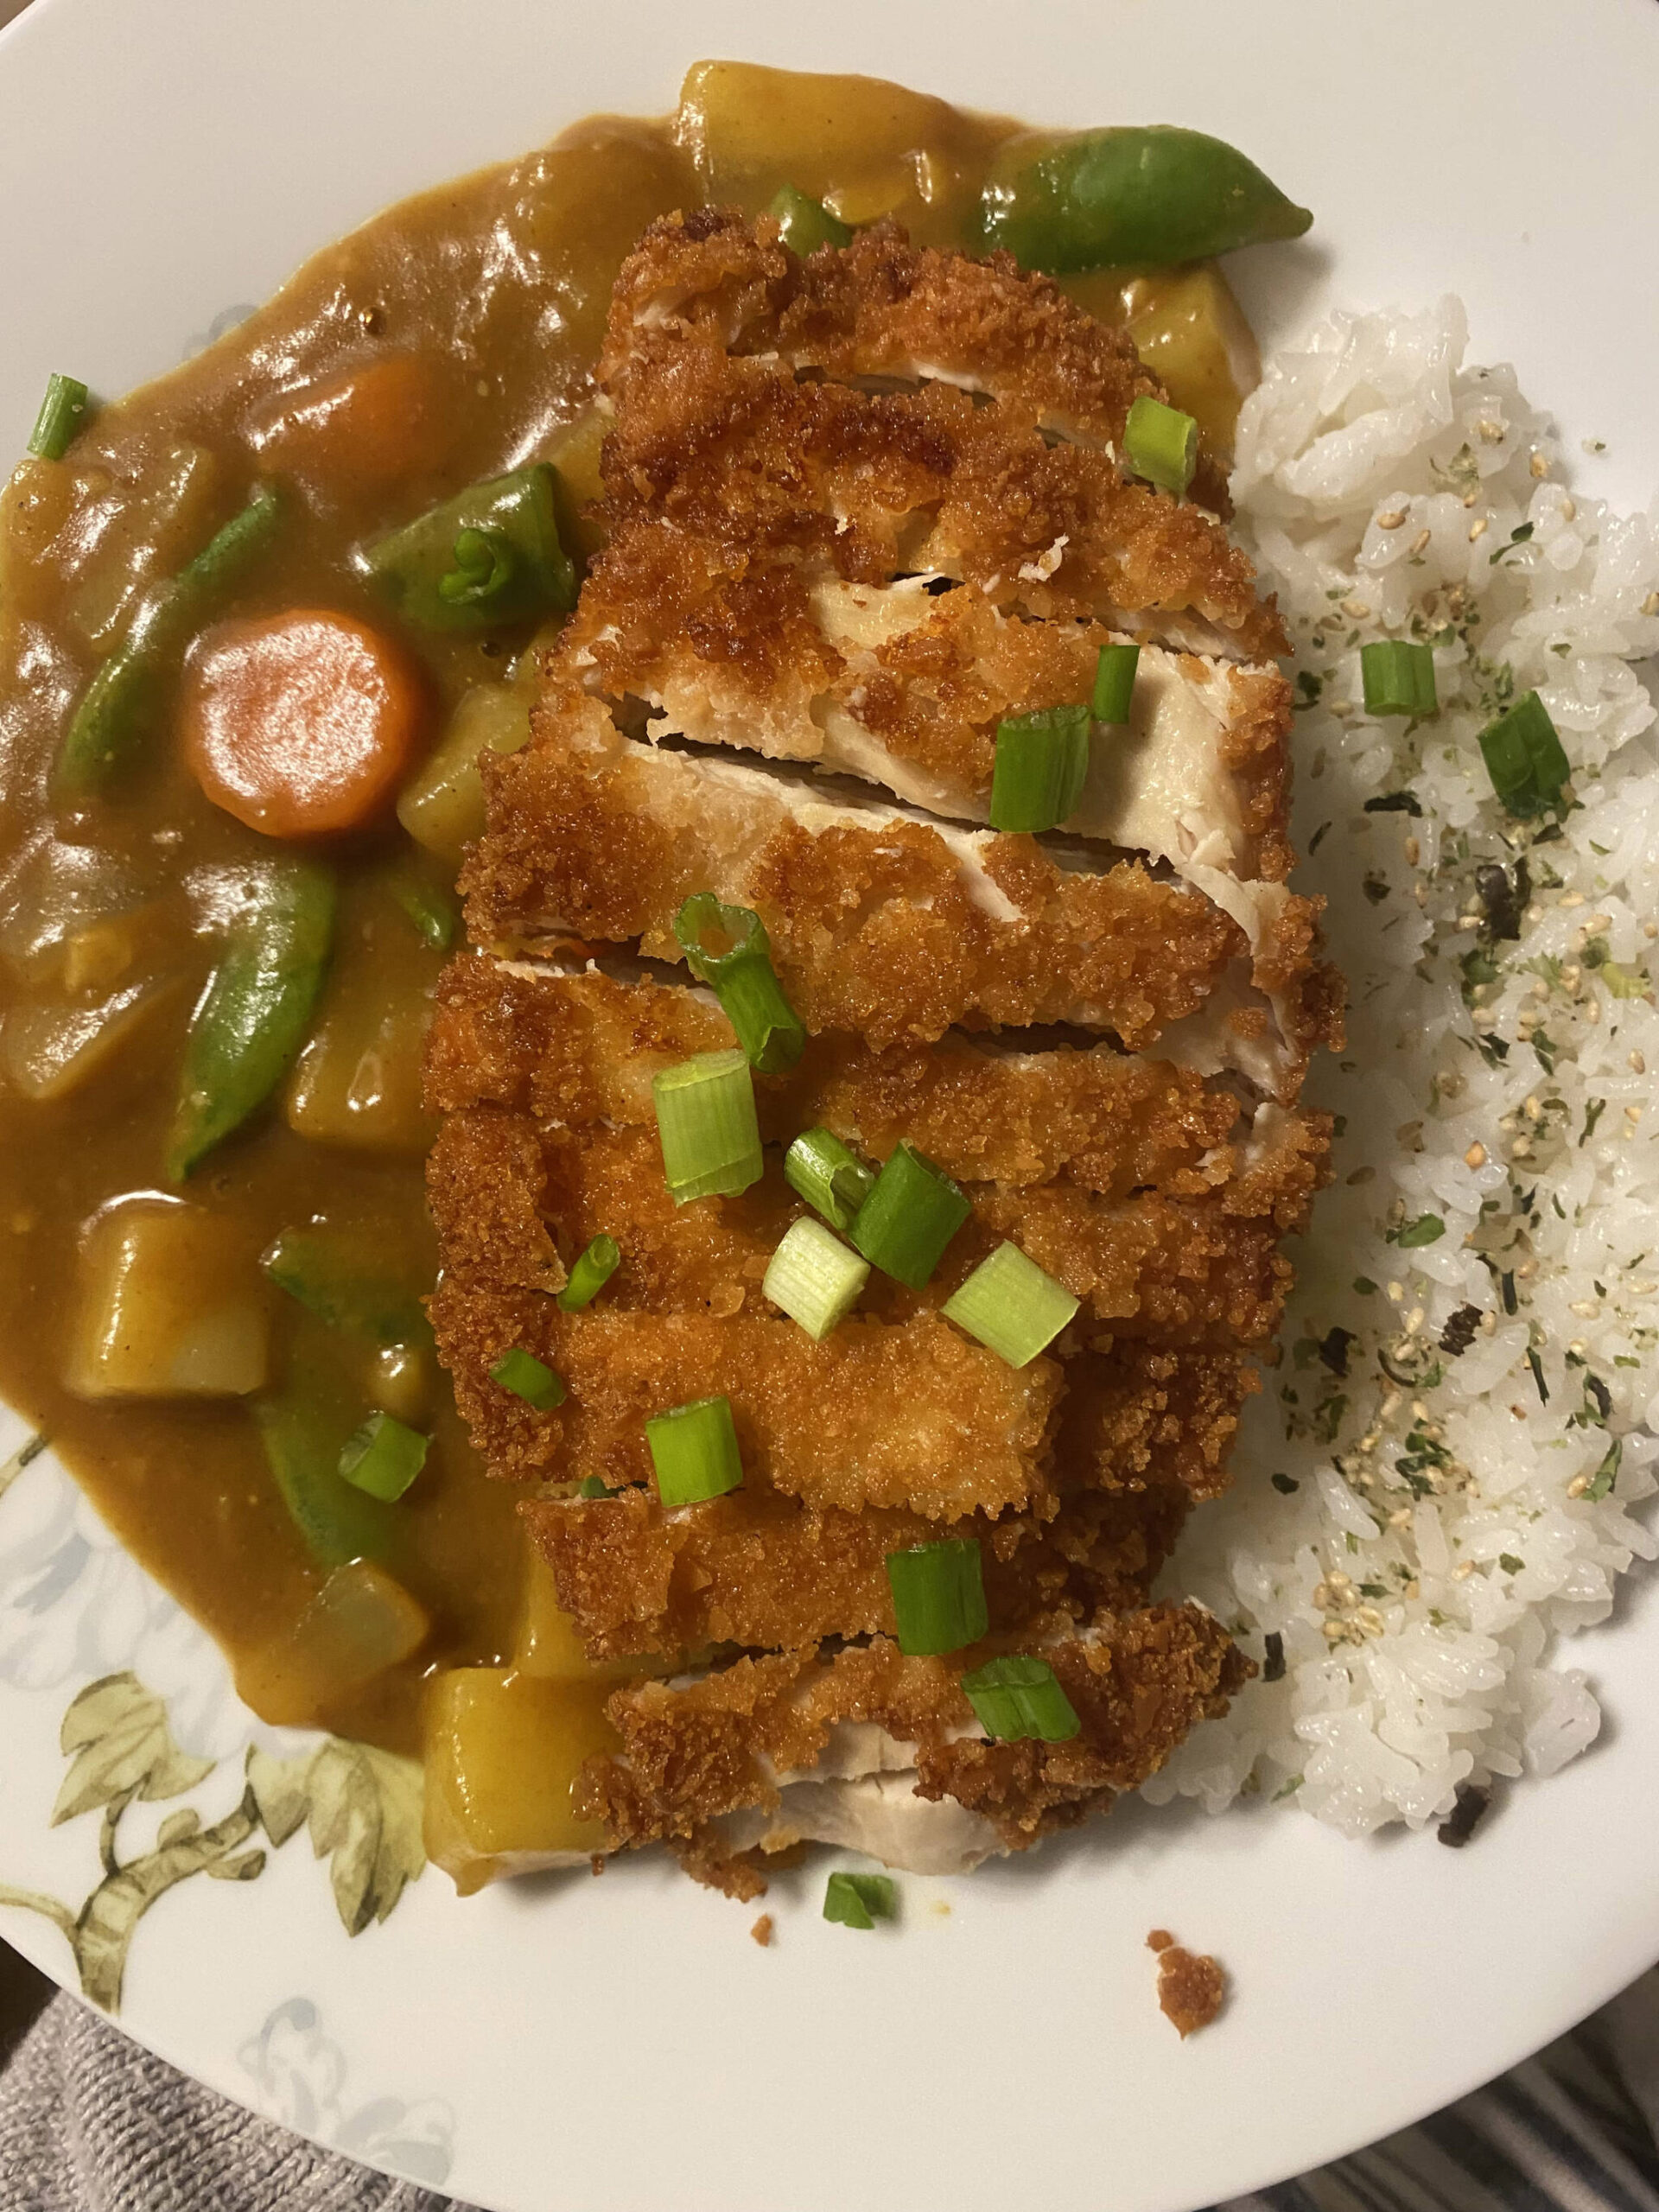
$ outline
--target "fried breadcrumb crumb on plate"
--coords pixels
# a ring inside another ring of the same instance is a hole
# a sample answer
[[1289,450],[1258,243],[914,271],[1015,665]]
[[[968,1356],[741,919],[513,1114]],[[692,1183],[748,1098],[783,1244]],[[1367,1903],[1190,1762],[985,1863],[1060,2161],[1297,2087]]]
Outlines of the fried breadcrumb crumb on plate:
[[1168,1930],[1158,1928],[1147,1935],[1147,1947],[1158,1955],[1158,1993],[1160,2009],[1176,2027],[1182,2039],[1211,2024],[1221,2012],[1228,1993],[1228,1978],[1216,1958],[1206,1955],[1195,1955],[1180,1946]]

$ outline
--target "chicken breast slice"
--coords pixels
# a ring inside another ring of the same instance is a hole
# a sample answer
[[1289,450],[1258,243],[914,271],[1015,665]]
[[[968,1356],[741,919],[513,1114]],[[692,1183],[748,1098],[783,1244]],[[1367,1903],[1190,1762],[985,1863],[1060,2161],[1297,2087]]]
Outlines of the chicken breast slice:
[[[623,1745],[619,1755],[589,1761],[577,1791],[582,1811],[605,1822],[619,1847],[660,1839],[689,1847],[698,1872],[720,1881],[731,1855],[756,1843],[771,1849],[821,1833],[814,1819],[867,1821],[861,1833],[887,1837],[876,1854],[908,1867],[912,1838],[921,1850],[935,1847],[931,1822],[904,1817],[905,1787],[925,1804],[950,1800],[990,1827],[998,1849],[1019,1850],[1109,1804],[1117,1792],[1142,1783],[1199,1719],[1220,1713],[1251,1669],[1216,1621],[1197,1606],[1158,1605],[1116,1616],[1082,1632],[1058,1623],[1025,1646],[1044,1656],[1078,1715],[1081,1732],[1067,1742],[988,1742],[959,1680],[987,1655],[984,1647],[946,1659],[906,1657],[885,1637],[825,1656],[815,1651],[764,1655],[685,1681],[628,1686],[607,1702]],[[866,1785],[886,1776],[895,1784],[891,1803],[866,1788],[850,1802],[835,1784]],[[799,1784],[833,1789],[829,1805]]]
[[573,932],[582,939],[634,943],[651,958],[680,959],[672,922],[685,898],[702,890],[756,910],[767,925],[779,978],[810,1030],[854,1030],[878,1047],[906,1037],[930,1042],[951,1027],[1061,1022],[1113,1033],[1131,1050],[1154,1043],[1165,1027],[1198,1011],[1236,962],[1248,957],[1262,996],[1259,1021],[1240,1020],[1241,1049],[1275,1063],[1275,1092],[1294,1098],[1313,1046],[1336,1022],[1337,988],[1315,956],[1317,908],[1277,886],[1237,887],[1273,899],[1250,950],[1245,931],[1212,900],[1130,860],[1105,863],[1091,851],[1044,849],[1033,840],[926,820],[893,804],[747,764],[631,743],[596,701],[565,696],[543,715],[531,747],[482,760],[490,823],[462,877],[474,943],[518,949]]
[[[615,705],[639,700],[651,714],[643,734],[760,753],[862,779],[927,811],[977,825],[988,822],[998,725],[1005,718],[1090,698],[1101,647],[1123,639],[1096,621],[1035,622],[1003,613],[981,594],[928,575],[868,585],[785,563],[765,589],[747,557],[740,589],[713,548],[700,571],[682,533],[646,521],[626,529],[595,563],[560,652],[559,668]],[[1192,861],[1232,875],[1281,880],[1287,872],[1289,687],[1278,670],[1141,645],[1128,724],[1093,731],[1089,779],[1065,832],[1162,860],[1180,872]],[[662,588],[664,566],[679,588]]]
[[1062,435],[1109,448],[1121,442],[1128,408],[1139,395],[1167,397],[1123,332],[1101,324],[1069,299],[1049,277],[1024,270],[1005,252],[981,260],[913,245],[891,220],[866,226],[844,250],[819,251],[802,261],[781,244],[775,224],[719,210],[654,223],[625,264],[617,282],[598,376],[613,399],[624,392],[629,371],[658,332],[695,333],[738,353],[778,355],[793,367],[844,379],[934,380],[988,394]]
[[[938,1526],[919,1516],[886,1510],[812,1509],[762,1491],[748,1489],[672,1510],[639,1491],[605,1499],[536,1499],[520,1509],[590,1656],[600,1659],[736,1644],[753,1649],[801,1649],[827,1638],[897,1633],[886,1555],[938,1539]],[[950,1524],[951,1535],[977,1539],[992,1628],[1012,1628],[1057,1611],[1080,1619],[1143,1603],[1183,1522],[1188,1495],[1178,1484],[1136,1492],[1077,1491],[1052,1519],[972,1516]]]
[[[677,1206],[665,1183],[656,1128],[539,1129],[529,1118],[482,1107],[448,1118],[428,1167],[429,1201],[449,1270],[462,1278],[547,1292],[564,1281],[560,1254],[576,1254],[601,1232],[619,1240],[624,1257],[605,1291],[607,1309],[767,1313],[760,1284],[773,1251],[805,1207],[778,1173],[739,1194]],[[1243,1172],[1190,1199],[1146,1191],[1123,1199],[1104,1198],[1062,1176],[1043,1185],[962,1185],[973,1210],[921,1294],[876,1274],[859,1301],[865,1315],[898,1320],[944,1302],[1001,1241],[1012,1241],[1082,1300],[1085,1316],[1123,1333],[1164,1342],[1258,1343],[1276,1327],[1291,1271],[1277,1249],[1285,1232],[1300,1225],[1327,1167],[1323,1129],[1276,1108],[1259,1109],[1258,1121],[1273,1116],[1274,1135],[1227,1149]]]
[[[793,1322],[745,1313],[614,1312],[606,1306],[566,1314],[543,1294],[464,1283],[446,1274],[429,1303],[441,1356],[454,1378],[458,1405],[492,1473],[515,1478],[572,1482],[592,1474],[613,1488],[646,1484],[652,1476],[644,1423],[649,1417],[698,1399],[724,1395],[732,1406],[747,1483],[819,1506],[899,1508],[934,1519],[1047,1508],[1053,1496],[1048,1465],[1062,1375],[1055,1362],[1041,1357],[1017,1372],[932,1313],[899,1324],[852,1318],[817,1344]],[[528,1350],[563,1379],[569,1395],[556,1410],[540,1413],[490,1380],[490,1369],[514,1345]]]
[[[1108,1045],[1024,1049],[1007,1037],[950,1032],[932,1046],[902,1040],[876,1052],[847,1032],[810,1037],[797,1069],[754,1079],[762,1140],[787,1145],[802,1129],[825,1124],[870,1156],[883,1157],[905,1137],[959,1179],[1027,1186],[1064,1173],[1082,1187],[1116,1198],[1152,1185],[1172,1196],[1198,1196],[1240,1173],[1236,1147],[1248,1139],[1260,1109],[1245,1107],[1235,1089],[1163,1059],[1124,1055]],[[492,1103],[569,1129],[654,1125],[654,1076],[694,1054],[729,1047],[732,1031],[709,991],[650,979],[624,980],[591,964],[574,971],[467,953],[450,964],[441,982],[426,1062],[427,1105],[435,1113]],[[1325,1130],[1326,1117],[1300,1115],[1310,1130]]]
[[[598,374],[611,404],[626,404],[632,372],[660,363],[666,348],[687,342],[783,362],[793,373],[868,386],[936,383],[994,399],[1005,412],[1051,435],[1116,456],[1132,402],[1142,395],[1167,400],[1166,387],[1140,359],[1126,331],[1099,323],[1043,274],[1026,270],[1001,251],[982,259],[912,245],[899,226],[888,220],[862,228],[846,249],[821,249],[802,261],[783,245],[770,218],[750,224],[732,210],[702,209],[653,224],[620,271]],[[1192,491],[1208,509],[1227,511],[1223,474],[1204,459]]]

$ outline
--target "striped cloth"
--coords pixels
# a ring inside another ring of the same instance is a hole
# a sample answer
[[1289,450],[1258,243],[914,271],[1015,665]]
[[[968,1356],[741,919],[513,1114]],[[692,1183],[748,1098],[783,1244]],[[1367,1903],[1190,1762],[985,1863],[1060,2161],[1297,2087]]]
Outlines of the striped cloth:
[[1659,1969],[1656,1968],[1592,2018],[1514,2070],[1421,2123],[1300,2178],[1230,2202],[1224,2212],[1659,2212]]
[[[59,1996],[48,2009],[0,2081],[0,2212],[469,2212],[456,2202],[365,2170],[255,2118],[168,2069],[73,1999]],[[1659,1968],[1584,2025],[1510,2074],[1421,2123],[1327,2167],[1222,2208],[1222,2212],[1659,2212]]]

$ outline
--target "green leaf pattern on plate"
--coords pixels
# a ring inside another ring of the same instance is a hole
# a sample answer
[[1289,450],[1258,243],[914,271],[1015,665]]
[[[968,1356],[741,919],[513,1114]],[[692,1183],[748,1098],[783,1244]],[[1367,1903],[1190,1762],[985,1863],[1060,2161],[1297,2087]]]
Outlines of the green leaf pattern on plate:
[[316,1858],[327,1859],[335,1907],[349,1936],[387,1917],[407,1885],[424,1870],[419,1764],[373,1747],[328,1738],[297,1758],[279,1759],[255,1746],[247,1751],[239,1798],[209,1825],[195,1807],[179,1807],[160,1819],[151,1847],[124,1858],[123,1825],[133,1805],[165,1802],[190,1793],[219,1773],[226,1763],[188,1755],[173,1740],[164,1702],[129,1671],[105,1676],[77,1693],[65,1715],[59,1741],[71,1764],[50,1817],[54,1826],[99,1812],[98,1856],[102,1877],[77,1910],[48,1896],[0,1883],[0,1904],[33,1912],[58,1926],[71,1948],[82,1993],[109,2012],[118,2011],[128,1952],[143,1914],[165,1892],[200,1872],[217,1880],[247,1883],[264,1872],[270,1847],[280,1847],[305,1826]]

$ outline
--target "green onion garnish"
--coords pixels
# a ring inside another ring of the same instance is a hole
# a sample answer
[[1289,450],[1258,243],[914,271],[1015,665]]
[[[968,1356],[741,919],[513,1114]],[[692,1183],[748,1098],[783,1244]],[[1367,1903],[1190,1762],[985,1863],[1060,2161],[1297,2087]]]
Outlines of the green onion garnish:
[[870,1274],[869,1263],[852,1252],[822,1223],[804,1215],[792,1223],[773,1253],[762,1282],[763,1294],[803,1327],[814,1341],[821,1341],[852,1310]]
[[54,372],[51,376],[27,446],[29,454],[54,461],[62,458],[79,427],[88,404],[88,386],[77,379]]
[[736,1195],[760,1179],[764,1166],[749,1063],[742,1050],[730,1049],[696,1056],[655,1077],[652,1089],[667,1184],[677,1205],[713,1194]]
[[1100,647],[1091,702],[1093,720],[1106,724],[1122,725],[1128,721],[1140,649],[1138,644],[1113,642]]
[[1052,1742],[1066,1740],[1078,1734],[1081,1724],[1074,1708],[1046,1662],[1024,1655],[996,1658],[962,1678],[962,1687],[988,1735],[996,1740],[1014,1741],[1030,1738]]
[[359,1489],[384,1502],[391,1503],[402,1497],[422,1470],[429,1448],[428,1437],[378,1410],[353,1433],[341,1451],[337,1471]]
[[1365,712],[1377,716],[1403,715],[1421,719],[1439,711],[1433,651],[1426,645],[1405,640],[1380,640],[1363,645],[1360,655]]
[[693,975],[712,987],[752,1065],[763,1072],[779,1072],[796,1065],[807,1040],[804,1027],[788,1002],[772,963],[767,931],[753,909],[726,905],[708,891],[686,899],[675,918],[675,931]]
[[619,1266],[621,1255],[617,1242],[603,1231],[593,1238],[573,1265],[565,1287],[557,1295],[557,1304],[565,1311],[581,1310],[589,1305]]
[[1077,1313],[1080,1300],[1011,1243],[1004,1242],[971,1273],[942,1309],[944,1313],[1012,1366],[1022,1369],[1050,1344]]
[[779,222],[783,243],[803,258],[823,245],[845,247],[854,236],[851,229],[835,217],[821,201],[815,200],[791,184],[784,186],[774,197],[766,211]]
[[689,1402],[646,1421],[645,1431],[661,1502],[664,1507],[677,1507],[718,1497],[739,1487],[744,1478],[729,1400],[723,1395]]
[[490,1377],[498,1385],[539,1411],[550,1411],[561,1403],[567,1395],[564,1382],[556,1373],[522,1347],[514,1347],[503,1355],[489,1370]]
[[789,1146],[783,1167],[787,1184],[834,1228],[845,1235],[850,1232],[855,1217],[874,1185],[876,1173],[829,1130],[819,1127],[804,1133]]
[[978,1640],[988,1630],[988,1616],[983,1587],[981,1546],[976,1538],[957,1538],[927,1543],[886,1554],[885,1565],[893,1600],[899,1649],[908,1656],[925,1656],[954,1652]]
[[1507,811],[1516,817],[1535,816],[1557,804],[1572,770],[1551,718],[1535,690],[1528,692],[1481,733],[1478,742],[1497,795]]
[[1184,494],[1193,474],[1197,457],[1198,426],[1194,418],[1146,394],[1135,398],[1127,417],[1124,436],[1124,454],[1133,473],[1179,497]]
[[951,1238],[969,1217],[972,1205],[956,1182],[907,1142],[901,1141],[883,1166],[869,1195],[857,1214],[850,1232],[853,1243],[876,1268],[916,1291],[925,1287]]
[[596,1475],[590,1475],[582,1478],[578,1486],[576,1495],[582,1499],[594,1499],[613,1497],[621,1494],[619,1490],[614,1490]]
[[1053,829],[1074,811],[1081,796],[1089,766],[1090,707],[1086,703],[1060,705],[1001,721],[997,731],[988,818],[991,828],[1001,831],[1036,833]]
[[896,1885],[889,1876],[835,1872],[828,1877],[823,1916],[827,1921],[861,1929],[872,1929],[876,1921],[894,1918],[897,1908]]

